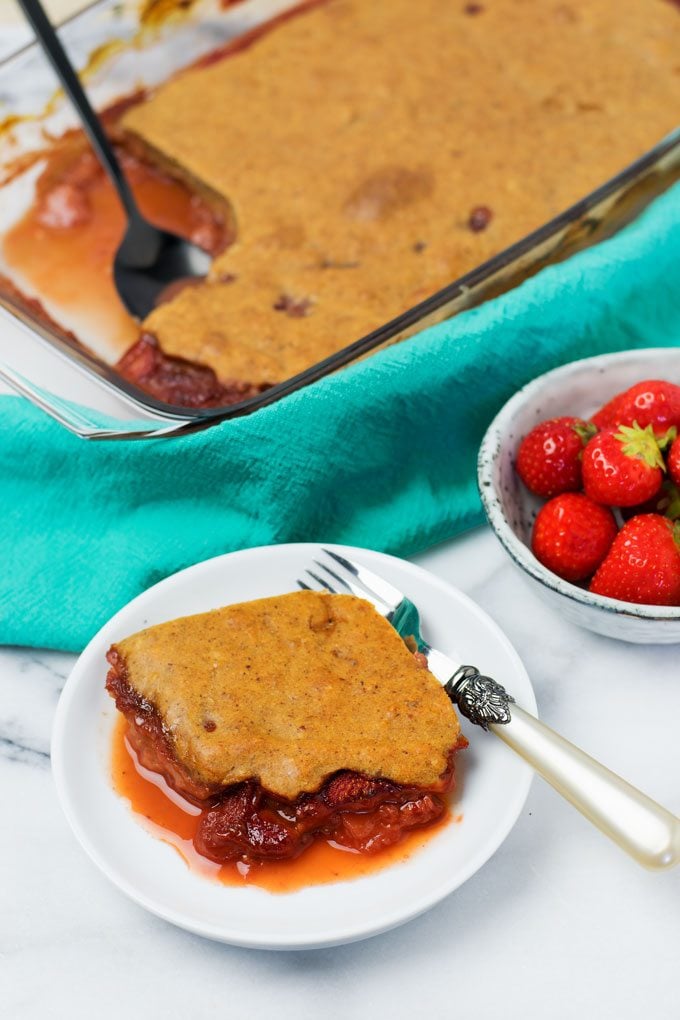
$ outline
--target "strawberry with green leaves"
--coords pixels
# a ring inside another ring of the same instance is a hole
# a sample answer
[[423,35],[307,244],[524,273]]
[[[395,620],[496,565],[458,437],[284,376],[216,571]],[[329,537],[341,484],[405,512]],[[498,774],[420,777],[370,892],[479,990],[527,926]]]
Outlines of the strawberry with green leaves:
[[614,540],[608,554],[597,571],[590,585],[591,592],[612,598],[640,604],[674,606],[680,605],[680,523],[655,514],[641,514],[626,522]]
[[583,482],[585,493],[596,502],[611,506],[628,507],[645,503],[656,496],[662,485],[665,467],[660,444],[650,423],[645,429],[636,422],[630,426],[623,425],[602,430],[589,442],[583,452],[582,463]]
[[623,425],[632,425],[635,421],[644,429],[650,424],[656,433],[662,433],[674,426],[680,430],[680,386],[664,380],[645,380],[616,395],[593,416],[592,420],[598,429],[603,429]]
[[527,488],[537,495],[547,498],[566,492],[579,490],[582,484],[581,455],[585,444],[595,433],[595,427],[580,418],[564,416],[544,421],[535,426],[524,438],[519,447],[516,464],[517,471]]
[[553,498],[542,507],[535,520],[532,537],[532,549],[537,559],[546,567],[564,579],[573,582],[584,580],[592,575],[605,558],[617,534],[617,526],[613,515],[610,510],[579,493],[564,493]]

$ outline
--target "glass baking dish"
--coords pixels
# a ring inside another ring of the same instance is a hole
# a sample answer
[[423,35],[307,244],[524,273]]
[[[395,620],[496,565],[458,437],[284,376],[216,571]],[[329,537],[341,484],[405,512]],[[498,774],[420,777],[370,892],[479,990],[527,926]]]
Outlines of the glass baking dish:
[[[615,233],[680,176],[680,132],[675,132],[616,176],[534,232],[366,336],[352,339],[340,351],[252,398],[225,407],[193,409],[159,402],[118,375],[95,336],[80,336],[86,348],[53,327],[28,306],[0,288],[0,315],[10,339],[0,344],[0,357],[19,378],[34,380],[44,346],[48,346],[53,366],[43,383],[68,398],[70,377],[75,369],[81,390],[84,375],[91,404],[111,414],[131,414],[142,420],[165,423],[165,429],[139,429],[139,436],[174,434],[252,412],[378,348],[414,334],[512,288],[535,272]],[[142,88],[151,88],[213,50],[297,4],[285,0],[247,0],[225,5],[207,0],[149,0],[141,7],[116,0],[100,0],[62,25],[61,36],[76,66],[82,71],[94,106],[101,110]],[[0,274],[12,280],[12,267],[2,257],[2,236],[30,204],[46,139],[57,137],[78,124],[67,102],[55,89],[55,79],[36,43],[0,62]],[[48,398],[41,405],[52,414]],[[19,342],[17,328],[24,334]]]

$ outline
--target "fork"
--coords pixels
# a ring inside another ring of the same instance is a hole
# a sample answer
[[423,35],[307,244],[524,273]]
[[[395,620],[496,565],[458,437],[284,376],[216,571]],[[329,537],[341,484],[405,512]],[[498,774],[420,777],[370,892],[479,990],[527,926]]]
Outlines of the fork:
[[114,260],[114,279],[119,296],[131,315],[142,320],[150,313],[162,291],[173,282],[191,277],[205,277],[210,265],[210,258],[206,252],[179,236],[159,229],[146,220],[140,211],[100,120],[89,102],[76,73],[51,24],[38,0],[18,0],[24,14],[31,25],[41,46],[78,114],[88,138],[119,196],[127,218],[126,230]]
[[680,859],[680,819],[521,708],[499,682],[481,674],[476,667],[457,663],[427,643],[421,635],[418,609],[401,591],[363,566],[325,547],[322,551],[328,560],[317,559],[297,583],[301,589],[327,591],[332,594],[349,593],[370,602],[395,630],[427,660],[428,668],[443,685],[448,696],[466,718],[494,734],[532,766],[545,780],[622,849],[645,867],[658,870],[673,867]]

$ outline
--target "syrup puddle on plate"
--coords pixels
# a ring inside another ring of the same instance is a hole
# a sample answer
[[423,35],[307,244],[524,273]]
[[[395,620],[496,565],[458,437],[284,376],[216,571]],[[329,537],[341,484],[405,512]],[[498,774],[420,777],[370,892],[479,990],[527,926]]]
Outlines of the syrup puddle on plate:
[[189,868],[205,877],[230,886],[256,886],[273,893],[288,893],[310,886],[346,881],[376,873],[396,863],[403,863],[422,848],[448,823],[462,821],[462,815],[452,813],[448,807],[441,818],[426,828],[410,832],[399,843],[372,856],[342,847],[330,840],[316,840],[298,858],[288,861],[267,862],[249,865],[242,862],[219,865],[198,854],[192,841],[202,811],[173,791],[162,777],[140,765],[126,738],[126,721],[121,715],[114,727],[111,765],[114,789],[125,799],[150,833],[173,847],[181,856]]

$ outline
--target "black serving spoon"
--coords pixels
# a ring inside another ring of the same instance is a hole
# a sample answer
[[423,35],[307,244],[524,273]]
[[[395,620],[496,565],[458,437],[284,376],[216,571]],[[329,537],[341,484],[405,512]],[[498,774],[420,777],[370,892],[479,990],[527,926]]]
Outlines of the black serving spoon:
[[171,283],[189,277],[205,277],[210,264],[210,255],[185,239],[154,226],[143,217],[101,123],[89,102],[77,76],[39,0],[17,0],[32,27],[43,50],[80,117],[84,129],[99,159],[117,191],[127,218],[127,228],[114,260],[114,279],[119,296],[129,312],[139,319],[145,318],[154,307],[161,292]]

